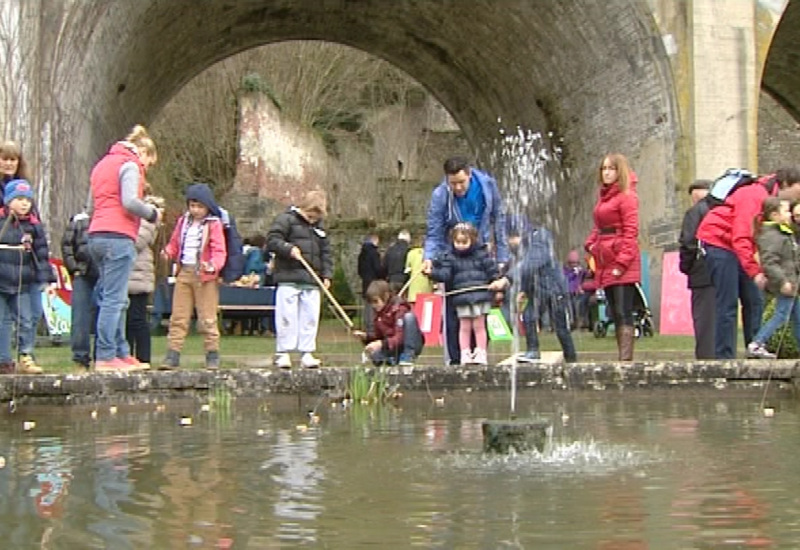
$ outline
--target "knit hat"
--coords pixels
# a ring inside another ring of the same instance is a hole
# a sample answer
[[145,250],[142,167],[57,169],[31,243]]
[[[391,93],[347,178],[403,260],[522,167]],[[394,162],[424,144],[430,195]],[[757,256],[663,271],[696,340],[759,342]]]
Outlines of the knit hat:
[[30,183],[24,179],[15,179],[6,184],[4,191],[4,204],[8,205],[13,199],[23,197],[27,198],[33,201],[34,197],[33,189]]

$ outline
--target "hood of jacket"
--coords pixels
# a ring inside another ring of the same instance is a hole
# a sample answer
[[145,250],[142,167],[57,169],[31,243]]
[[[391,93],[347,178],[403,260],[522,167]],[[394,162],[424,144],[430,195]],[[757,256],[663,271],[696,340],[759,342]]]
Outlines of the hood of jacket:
[[196,183],[189,186],[186,191],[186,198],[187,202],[191,200],[196,201],[204,205],[208,208],[210,214],[217,217],[221,215],[219,207],[215,201],[213,193],[209,185],[202,183]]

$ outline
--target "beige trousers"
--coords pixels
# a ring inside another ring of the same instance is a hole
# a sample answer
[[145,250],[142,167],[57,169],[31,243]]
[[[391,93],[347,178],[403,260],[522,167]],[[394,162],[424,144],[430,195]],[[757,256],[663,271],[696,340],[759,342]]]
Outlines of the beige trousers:
[[204,351],[218,351],[220,335],[217,320],[217,312],[219,300],[219,290],[217,281],[201,282],[199,275],[195,273],[193,269],[183,269],[178,274],[173,292],[172,309],[169,326],[168,341],[169,350],[180,352],[188,332],[193,312],[197,310],[198,329],[204,336]]

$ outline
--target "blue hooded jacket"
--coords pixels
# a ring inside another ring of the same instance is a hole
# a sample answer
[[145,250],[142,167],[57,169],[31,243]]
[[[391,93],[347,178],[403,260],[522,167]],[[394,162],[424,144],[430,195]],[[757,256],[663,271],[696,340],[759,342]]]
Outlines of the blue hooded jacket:
[[222,223],[227,247],[227,261],[220,274],[224,282],[229,283],[238,280],[244,272],[245,258],[243,252],[242,240],[238,232],[234,218],[228,211],[220,207],[216,202],[210,186],[204,183],[193,183],[186,189],[186,200],[198,201],[207,207],[210,215],[220,219]]
[[[423,258],[427,260],[432,260],[449,249],[448,233],[456,224],[464,221],[461,216],[452,191],[445,178],[433,191],[427,214],[427,224]],[[494,178],[472,166],[470,180],[470,185],[479,185],[483,192],[485,206],[478,232],[480,244],[491,242],[493,233],[496,249],[496,262],[505,264],[510,260],[506,234],[505,216],[498,186]]]
[[186,197],[187,203],[191,200],[199,202],[207,207],[210,215],[219,218],[221,218],[220,208],[215,201],[213,192],[210,187],[210,186],[204,183],[196,183],[189,186],[186,191]]

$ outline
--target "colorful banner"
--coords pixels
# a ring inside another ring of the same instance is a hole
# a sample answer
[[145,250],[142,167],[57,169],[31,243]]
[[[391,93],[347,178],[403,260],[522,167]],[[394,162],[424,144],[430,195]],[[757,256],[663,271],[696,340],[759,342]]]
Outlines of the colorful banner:
[[660,323],[660,334],[673,335],[693,335],[693,322],[691,312],[691,294],[687,286],[687,277],[679,269],[679,251],[672,251],[663,253]]
[[442,296],[437,294],[425,293],[421,294],[417,294],[414,306],[414,312],[417,318],[421,331],[424,336],[426,346],[437,346],[441,345]]
[[71,331],[71,309],[72,287],[70,275],[60,259],[51,258],[50,263],[57,281],[51,284],[44,289],[41,294],[42,305],[48,331],[51,336],[67,334]]

